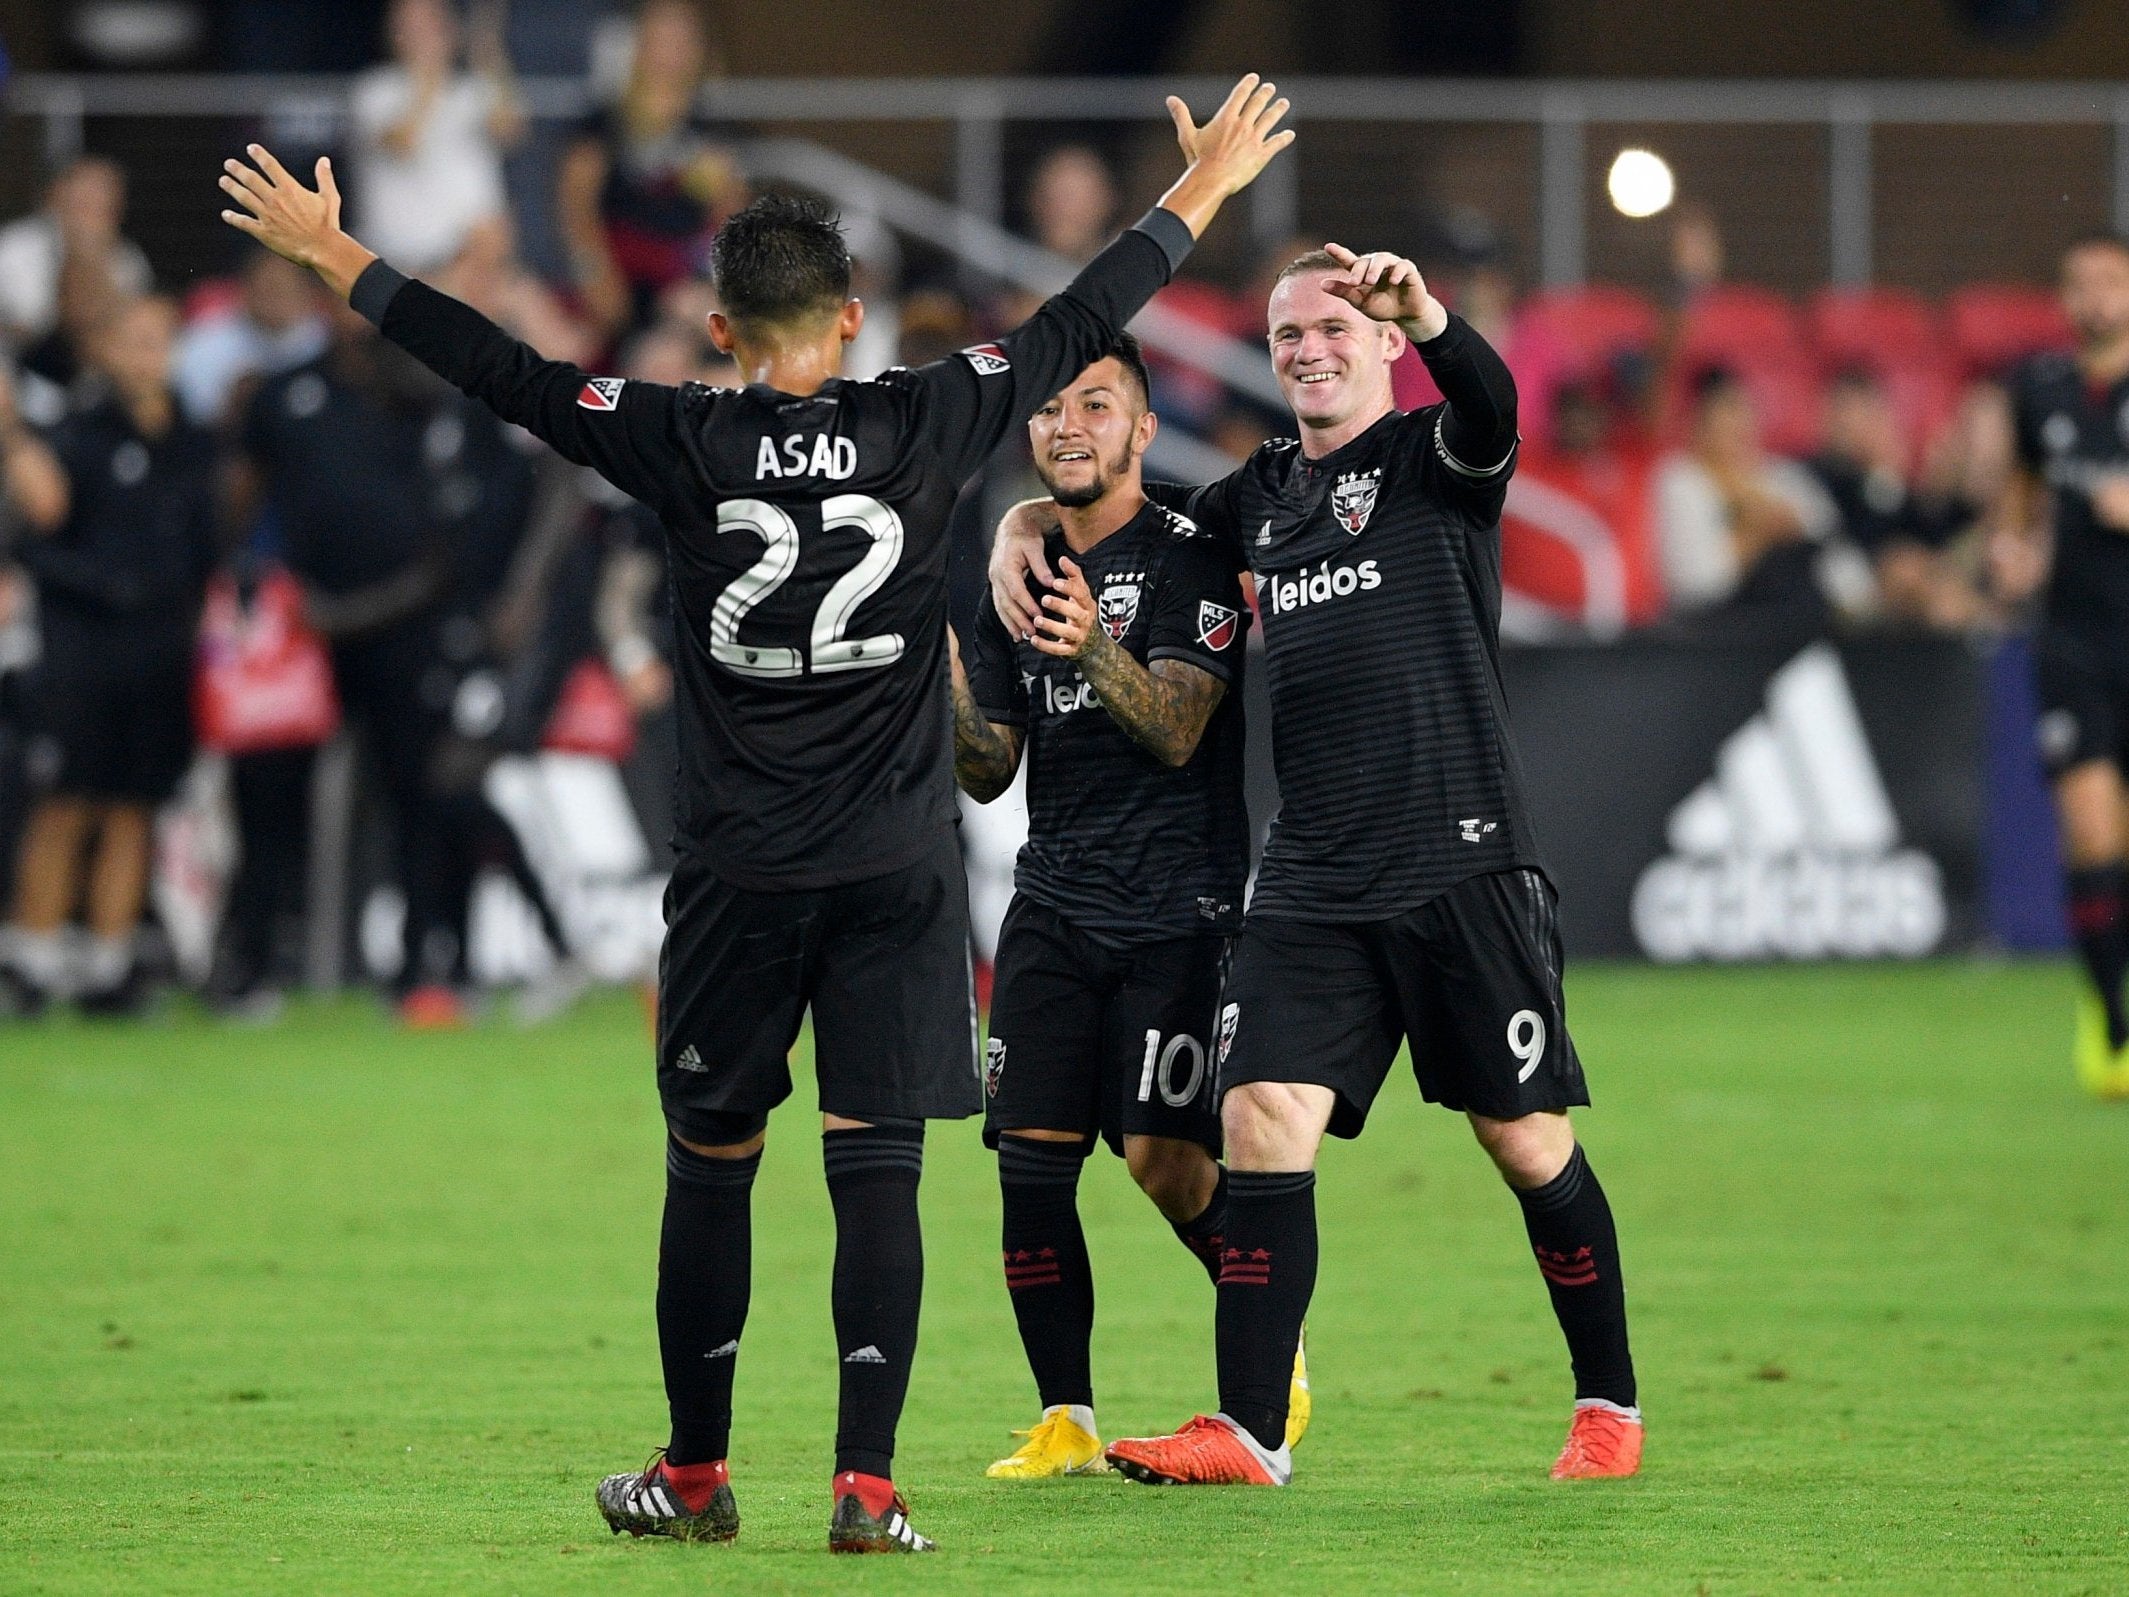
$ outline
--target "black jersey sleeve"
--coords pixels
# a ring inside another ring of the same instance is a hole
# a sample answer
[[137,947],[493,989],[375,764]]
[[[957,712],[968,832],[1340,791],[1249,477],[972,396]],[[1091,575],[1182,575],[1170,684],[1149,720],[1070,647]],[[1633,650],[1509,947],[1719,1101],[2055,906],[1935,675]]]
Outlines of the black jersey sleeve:
[[1241,545],[1239,494],[1244,472],[1239,470],[1212,483],[1196,487],[1156,481],[1145,482],[1142,489],[1151,501],[1192,521],[1223,553],[1230,565],[1239,569]]
[[2007,385],[2013,422],[2016,457],[2019,465],[2031,472],[2039,472],[2046,464],[2047,454],[2041,435],[2041,407],[2035,403],[2035,392],[2041,377],[2039,360],[2029,360],[2011,372]]
[[683,462],[676,423],[678,390],[663,385],[590,375],[571,363],[547,360],[466,304],[402,275],[379,259],[366,268],[353,287],[349,302],[389,339],[468,395],[484,402],[503,420],[520,425],[572,462],[591,467],[624,492],[657,511],[680,476]]
[[986,719],[996,724],[1025,728],[1028,718],[1027,686],[1019,668],[1014,643],[992,605],[980,604],[964,666],[973,700]]
[[1146,658],[1148,665],[1163,659],[1177,659],[1198,667],[1231,686],[1240,677],[1244,655],[1243,641],[1251,619],[1232,558],[1209,536],[1180,538],[1166,549],[1158,573]]
[[1434,410],[1427,444],[1444,470],[1446,488],[1492,518],[1497,515],[1517,453],[1517,397],[1513,378],[1503,360],[1487,341],[1453,312],[1442,334],[1414,345],[1446,402]]
[[1048,300],[1032,317],[996,342],[974,346],[906,374],[920,396],[920,430],[953,479],[962,480],[977,470],[1012,427],[1024,421],[1099,355],[1134,316],[1169,281],[1193,242],[1187,225],[1172,213],[1156,207],[1086,265],[1066,288]]

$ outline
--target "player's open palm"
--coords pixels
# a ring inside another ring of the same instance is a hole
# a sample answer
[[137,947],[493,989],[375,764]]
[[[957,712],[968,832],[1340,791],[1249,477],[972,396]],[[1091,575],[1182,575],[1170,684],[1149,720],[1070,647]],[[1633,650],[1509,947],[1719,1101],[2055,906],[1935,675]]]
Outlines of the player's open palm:
[[1232,195],[1247,187],[1278,152],[1294,141],[1293,130],[1278,131],[1276,126],[1290,108],[1290,100],[1276,96],[1276,86],[1250,73],[1239,80],[1220,108],[1201,128],[1195,124],[1185,102],[1170,95],[1165,102],[1177,129],[1178,141],[1186,160],[1199,172],[1214,180],[1223,194]]
[[225,161],[220,186],[242,209],[222,211],[222,220],[255,238],[273,252],[297,264],[316,268],[330,244],[340,237],[341,200],[328,159],[320,156],[315,166],[317,189],[305,188],[263,145],[251,144],[246,148],[255,166],[233,158]]
[[1376,321],[1406,323],[1425,320],[1434,301],[1413,261],[1384,252],[1358,254],[1337,243],[1326,243],[1325,250],[1342,270],[1323,279],[1323,290],[1357,308],[1364,315]]

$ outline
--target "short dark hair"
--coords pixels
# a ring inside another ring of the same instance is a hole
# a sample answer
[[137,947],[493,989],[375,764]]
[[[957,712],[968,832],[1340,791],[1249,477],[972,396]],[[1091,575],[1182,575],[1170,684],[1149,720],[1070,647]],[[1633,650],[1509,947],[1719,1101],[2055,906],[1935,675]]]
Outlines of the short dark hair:
[[2088,249],[2107,248],[2129,256],[2129,240],[2114,231],[2103,229],[2090,229],[2073,236],[2062,249],[2062,258],[2066,260],[2069,255]]
[[1137,388],[1143,408],[1151,409],[1151,393],[1150,374],[1141,342],[1136,335],[1128,331],[1120,331],[1098,359],[1115,358],[1124,369]]
[[820,201],[804,196],[772,194],[759,197],[728,219],[717,232],[710,251],[711,276],[725,315],[739,321],[781,324],[834,313],[849,299],[851,260],[838,218]]
[[1318,249],[1308,251],[1290,261],[1280,269],[1274,280],[1274,287],[1290,278],[1308,273],[1321,271],[1334,272],[1344,269],[1338,261],[1325,250]]

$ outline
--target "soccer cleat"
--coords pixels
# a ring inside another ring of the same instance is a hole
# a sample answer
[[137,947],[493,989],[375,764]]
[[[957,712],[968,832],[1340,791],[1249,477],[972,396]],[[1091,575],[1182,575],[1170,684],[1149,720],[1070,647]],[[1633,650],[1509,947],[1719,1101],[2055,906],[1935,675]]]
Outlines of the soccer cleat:
[[466,1008],[456,992],[447,985],[432,983],[416,987],[405,994],[398,1004],[398,1017],[402,1026],[411,1031],[435,1031],[460,1029],[468,1023]]
[[1027,1440],[1010,1455],[991,1464],[984,1473],[991,1479],[1039,1479],[1107,1472],[1107,1466],[1098,1437],[1073,1419],[1068,1405],[1056,1405],[1046,1409],[1042,1418],[1032,1429],[1012,1433]]
[[1299,1443],[1306,1434],[1312,1415],[1312,1399],[1307,1369],[1305,1331],[1304,1326],[1297,1346],[1290,1387],[1289,1408],[1283,1440],[1286,1448],[1290,1449]]
[[1556,1480],[1630,1477],[1639,1471],[1645,1430],[1638,1410],[1624,1410],[1610,1403],[1584,1402],[1576,1406],[1567,1441],[1549,1474]]
[[2087,992],[2079,998],[2075,1040],[2075,1065],[2078,1082],[2087,1093],[2103,1100],[2129,1100],[2129,1044],[2117,1050],[2110,1043],[2104,1007],[2097,995]]
[[1275,1452],[1264,1448],[1240,1426],[1223,1415],[1199,1416],[1170,1436],[1123,1439],[1107,1447],[1106,1456],[1113,1468],[1135,1481],[1151,1485],[1230,1485],[1283,1486],[1291,1479],[1291,1459],[1285,1444]]
[[855,1554],[880,1553],[919,1553],[936,1551],[936,1544],[915,1530],[907,1518],[907,1503],[888,1480],[845,1470],[834,1477],[835,1503],[828,1534],[830,1553]]
[[632,1537],[655,1535],[686,1541],[731,1542],[739,1534],[739,1517],[724,1461],[699,1467],[712,1472],[713,1489],[704,1494],[699,1487],[686,1492],[665,1462],[662,1448],[640,1472],[611,1475],[599,1482],[594,1498],[612,1533],[628,1532]]

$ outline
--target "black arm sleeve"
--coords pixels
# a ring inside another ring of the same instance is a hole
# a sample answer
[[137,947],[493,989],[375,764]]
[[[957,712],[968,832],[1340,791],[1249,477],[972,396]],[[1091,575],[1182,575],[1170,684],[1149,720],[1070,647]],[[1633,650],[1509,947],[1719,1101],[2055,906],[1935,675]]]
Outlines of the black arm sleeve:
[[1243,472],[1239,470],[1212,483],[1195,488],[1159,481],[1145,481],[1142,488],[1148,499],[1160,506],[1187,518],[1219,544],[1232,565],[1241,565],[1241,531],[1236,501]]
[[1490,480],[1505,474],[1511,467],[1517,441],[1515,384],[1508,368],[1491,345],[1459,317],[1451,313],[1444,331],[1438,337],[1414,345],[1446,402],[1440,413],[1434,443],[1443,464],[1451,471],[1469,479]]
[[684,458],[677,441],[675,389],[661,385],[591,376],[570,363],[547,360],[464,303],[405,277],[379,259],[364,270],[351,291],[349,303],[386,337],[465,393],[486,403],[501,419],[522,426],[572,462],[591,467],[624,492],[656,511],[683,470]]
[[1193,244],[1188,227],[1171,212],[1155,208],[1086,265],[1072,282],[1019,327],[994,344],[979,345],[923,367],[909,376],[920,390],[922,432],[956,481],[971,475],[999,444],[1008,428],[1025,420],[1105,349],[1132,318],[1168,281]]
[[993,723],[1024,728],[1028,720],[1028,701],[1013,642],[992,605],[981,604],[963,661],[971,696],[984,717]]

